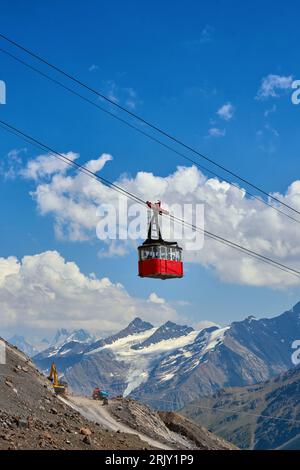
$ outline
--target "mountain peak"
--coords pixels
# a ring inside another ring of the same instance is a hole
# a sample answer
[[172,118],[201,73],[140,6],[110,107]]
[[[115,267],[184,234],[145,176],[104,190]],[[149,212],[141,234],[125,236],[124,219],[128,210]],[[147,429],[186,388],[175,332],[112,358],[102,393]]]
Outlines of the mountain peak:
[[175,323],[171,321],[167,321],[163,326],[167,327],[170,328],[168,327],[172,327],[176,326],[176,323]]
[[74,330],[69,336],[67,339],[71,341],[87,342],[91,342],[93,338],[92,337],[86,330],[82,329],[77,329],[79,330]]
[[193,331],[193,328],[186,325],[179,325],[171,321],[168,321],[158,328],[156,330],[151,336],[144,341],[131,347],[134,349],[141,349],[160,342],[166,340],[173,339],[188,335],[189,333]]
[[116,333],[106,338],[97,340],[95,343],[91,344],[89,348],[87,348],[86,352],[96,351],[100,348],[113,343],[118,340],[122,338],[144,332],[153,328],[153,326],[151,323],[144,321],[140,318],[136,316],[128,325],[128,326]]
[[193,329],[193,328],[187,325],[180,325],[175,323],[171,321],[168,321],[162,325],[159,329],[160,330],[168,330],[170,329],[175,332],[182,332],[186,334],[194,330]]
[[64,338],[66,337],[70,334],[68,330],[64,328],[60,328],[62,329],[58,329],[52,341],[51,340],[51,344],[55,345],[56,344],[62,339],[60,338]]
[[132,327],[140,329],[140,328],[145,329],[153,328],[153,326],[151,323],[144,321],[139,317],[136,317],[135,319],[130,322],[127,328],[131,328]]

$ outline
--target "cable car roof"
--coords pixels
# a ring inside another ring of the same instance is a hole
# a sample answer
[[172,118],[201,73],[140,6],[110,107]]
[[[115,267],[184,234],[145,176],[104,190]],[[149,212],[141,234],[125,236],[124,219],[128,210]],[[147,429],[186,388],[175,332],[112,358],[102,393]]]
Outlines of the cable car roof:
[[150,246],[160,246],[173,247],[182,250],[182,249],[178,244],[176,241],[166,241],[161,238],[159,239],[149,239],[149,238],[143,242],[143,244],[138,247],[138,249],[143,247]]

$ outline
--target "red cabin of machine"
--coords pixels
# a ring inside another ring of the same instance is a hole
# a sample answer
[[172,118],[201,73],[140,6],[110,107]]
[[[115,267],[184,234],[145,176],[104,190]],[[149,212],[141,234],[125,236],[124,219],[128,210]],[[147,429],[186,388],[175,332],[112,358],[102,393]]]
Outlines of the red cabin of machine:
[[[142,245],[138,247],[139,257],[138,268],[139,276],[142,277],[156,278],[165,280],[166,279],[179,278],[183,277],[182,248],[178,246],[177,242],[164,241],[162,238],[157,216],[167,212],[160,208],[160,201],[154,204],[147,202],[149,208],[153,210],[153,215],[150,221],[148,232],[148,238]],[[155,223],[158,237],[156,239],[152,238],[152,230]]]

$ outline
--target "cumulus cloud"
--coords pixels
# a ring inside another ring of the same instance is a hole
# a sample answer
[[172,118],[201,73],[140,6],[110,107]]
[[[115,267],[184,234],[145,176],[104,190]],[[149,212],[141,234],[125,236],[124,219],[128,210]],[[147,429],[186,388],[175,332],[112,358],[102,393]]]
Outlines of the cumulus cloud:
[[151,302],[155,304],[165,304],[165,299],[161,298],[154,292],[149,295],[148,302]]
[[74,262],[67,262],[57,251],[48,251],[32,256],[25,256],[21,261],[14,257],[0,258],[0,293],[1,315],[1,329],[18,328],[32,331],[45,330],[55,330],[60,327],[75,328],[86,328],[90,330],[112,331],[123,327],[135,317],[139,316],[156,324],[160,324],[171,318],[178,321],[176,311],[165,302],[159,302],[159,297],[152,297],[152,302],[130,296],[121,284],[112,282],[107,278],[98,278],[94,275],[85,276]]
[[279,97],[282,92],[286,92],[287,90],[291,89],[293,80],[293,76],[282,76],[274,74],[270,74],[261,80],[261,85],[259,89],[257,94],[256,99],[261,100],[266,99],[270,97]]
[[[63,159],[59,159],[54,155],[45,154],[38,156],[35,160],[30,160],[26,167],[20,172],[23,177],[30,179],[37,180],[41,178],[48,177],[58,173],[64,174],[68,170],[68,166]],[[61,155],[74,162],[78,158],[78,154],[72,152],[68,152]]]
[[[197,167],[179,167],[172,173],[164,177],[141,171],[132,177],[122,176],[114,182],[144,200],[162,200],[166,208],[176,204],[205,204],[205,228],[210,231],[290,266],[300,270],[300,257],[299,228],[298,224],[288,219],[257,200],[249,198],[244,191],[216,178],[207,178]],[[95,238],[97,221],[97,207],[103,203],[109,203],[118,209],[120,202],[118,193],[81,173],[67,172],[58,172],[35,181],[36,187],[32,194],[42,215],[53,215],[57,235],[74,241]],[[297,278],[246,256],[228,247],[206,238],[203,250],[184,251],[185,263],[198,263],[214,271],[224,281],[251,285],[276,287],[281,288],[300,283]],[[277,198],[300,211],[300,181],[294,181],[283,194],[275,194]],[[104,247],[112,246],[112,252],[123,249],[132,250],[132,245],[125,240],[110,241]],[[98,158],[99,166],[110,159],[104,154]],[[181,244],[187,247],[187,241],[185,237]],[[32,176],[44,173],[37,171]],[[145,238],[146,234],[142,232],[141,237]],[[118,224],[123,224],[119,219]]]
[[234,106],[229,102],[220,107],[217,112],[217,114],[218,116],[226,121],[227,121],[231,120],[234,114]]

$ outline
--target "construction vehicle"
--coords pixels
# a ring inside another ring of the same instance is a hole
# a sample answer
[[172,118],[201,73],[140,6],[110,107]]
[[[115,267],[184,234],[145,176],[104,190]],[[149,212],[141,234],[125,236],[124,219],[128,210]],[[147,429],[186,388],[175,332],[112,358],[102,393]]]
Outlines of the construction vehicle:
[[108,392],[104,391],[97,387],[93,390],[92,397],[95,400],[102,400],[104,405],[108,404]]
[[63,381],[59,381],[58,374],[55,363],[53,362],[51,366],[50,373],[48,377],[48,379],[52,382],[54,390],[56,394],[64,395],[68,394],[67,393],[68,386],[67,383]]

